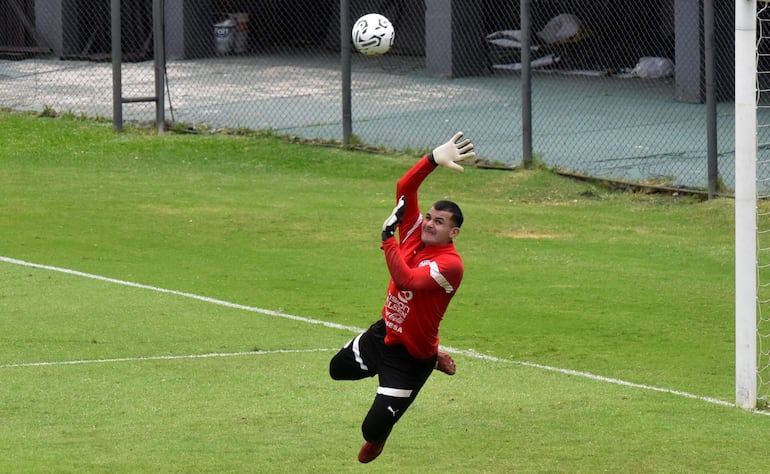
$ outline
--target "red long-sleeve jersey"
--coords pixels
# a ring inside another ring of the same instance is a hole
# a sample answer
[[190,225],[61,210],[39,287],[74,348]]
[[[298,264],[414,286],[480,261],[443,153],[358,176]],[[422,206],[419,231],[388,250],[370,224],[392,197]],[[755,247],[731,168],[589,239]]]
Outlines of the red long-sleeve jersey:
[[436,167],[426,156],[415,164],[397,183],[396,197],[405,196],[406,206],[402,221],[398,228],[399,241],[391,237],[381,244],[391,277],[382,316],[387,326],[385,343],[389,345],[402,344],[414,358],[428,358],[437,354],[439,343],[439,325],[452,298],[460,285],[464,270],[462,259],[456,251],[453,243],[441,246],[425,246],[420,239],[423,217],[418,205],[418,190],[422,182]]

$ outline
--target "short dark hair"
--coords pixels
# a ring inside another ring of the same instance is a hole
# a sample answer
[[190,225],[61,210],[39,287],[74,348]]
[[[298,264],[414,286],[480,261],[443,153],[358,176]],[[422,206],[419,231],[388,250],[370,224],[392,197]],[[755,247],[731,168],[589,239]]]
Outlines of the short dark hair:
[[459,206],[455,203],[451,201],[445,200],[439,200],[433,204],[433,208],[438,211],[443,211],[450,212],[452,216],[451,219],[455,226],[459,228],[462,226],[464,219],[462,212]]

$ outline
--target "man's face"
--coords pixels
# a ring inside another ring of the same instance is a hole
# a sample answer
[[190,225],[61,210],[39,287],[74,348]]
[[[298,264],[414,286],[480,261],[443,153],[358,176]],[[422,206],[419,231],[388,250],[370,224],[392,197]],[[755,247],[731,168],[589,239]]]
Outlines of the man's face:
[[438,211],[432,207],[424,217],[422,228],[422,242],[427,245],[439,246],[449,244],[459,234],[460,228],[455,226],[451,219],[452,214],[447,211]]

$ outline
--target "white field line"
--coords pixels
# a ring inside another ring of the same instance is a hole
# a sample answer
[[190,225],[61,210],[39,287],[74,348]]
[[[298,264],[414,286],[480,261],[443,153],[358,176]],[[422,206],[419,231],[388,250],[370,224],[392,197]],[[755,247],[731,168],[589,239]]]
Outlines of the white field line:
[[77,276],[120,285],[180,296],[226,307],[236,309],[278,317],[289,319],[306,323],[320,325],[331,328],[350,331],[358,333],[363,331],[363,329],[351,326],[347,326],[320,320],[287,314],[282,312],[248,306],[217,299],[179,291],[166,289],[97,275],[59,267],[37,264],[7,257],[0,256],[0,261],[16,265],[52,271]]
[[0,369],[10,368],[51,366],[108,363],[131,362],[158,361],[189,359],[217,358],[277,354],[293,354],[306,353],[329,352],[339,350],[330,348],[328,349],[286,350],[287,349],[275,350],[266,350],[248,351],[228,353],[215,353],[183,355],[168,355],[99,359],[92,359],[61,361],[38,362],[22,363],[0,364]]
[[[15,265],[57,272],[140,289],[175,295],[221,306],[312,324],[358,333],[364,329],[265,309],[248,306],[190,293],[156,287],[102,276],[59,267],[44,265],[1,256],[0,261]],[[681,391],[630,382],[575,370],[555,367],[524,361],[517,361],[499,358],[470,350],[463,350],[442,346],[443,351],[498,363],[505,363],[535,368],[617,385],[669,394],[697,400],[725,407],[735,407],[732,403],[714,398],[701,396]],[[164,356],[53,362],[43,362],[0,365],[0,368],[36,366],[64,365],[137,361],[183,359],[237,356],[270,353],[290,353],[327,351],[329,349],[316,349],[308,351],[293,351],[289,350],[275,351],[264,351],[195,355]],[[759,414],[770,415],[770,412],[754,411]]]

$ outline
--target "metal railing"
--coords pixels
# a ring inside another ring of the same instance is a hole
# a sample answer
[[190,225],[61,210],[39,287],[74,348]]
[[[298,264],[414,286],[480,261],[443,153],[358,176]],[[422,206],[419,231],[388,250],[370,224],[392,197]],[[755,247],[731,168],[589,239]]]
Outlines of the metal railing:
[[[111,8],[86,2],[63,2],[59,12],[36,0],[14,0],[0,4],[0,107],[21,110],[44,110],[115,118],[118,97],[121,119],[186,124],[213,129],[265,129],[302,138],[355,143],[400,150],[422,150],[461,130],[473,137],[480,158],[502,166],[517,165],[529,158],[572,173],[647,184],[704,189],[717,184],[709,180],[709,166],[715,167],[721,189],[734,187],[733,42],[733,6],[696,0],[678,0],[674,9],[675,0],[595,2],[515,0],[490,4],[471,0],[270,2],[208,0],[112,2]],[[397,31],[395,45],[385,56],[365,57],[350,50],[349,33],[353,20],[370,11],[388,16]],[[521,5],[530,8],[529,27],[521,28]],[[111,34],[117,12],[121,35]],[[119,51],[123,63],[112,67]],[[703,66],[711,50],[708,74]],[[166,57],[161,63],[152,60],[160,54]],[[713,20],[714,30],[704,30]]]

